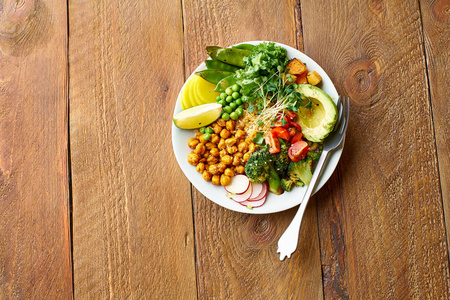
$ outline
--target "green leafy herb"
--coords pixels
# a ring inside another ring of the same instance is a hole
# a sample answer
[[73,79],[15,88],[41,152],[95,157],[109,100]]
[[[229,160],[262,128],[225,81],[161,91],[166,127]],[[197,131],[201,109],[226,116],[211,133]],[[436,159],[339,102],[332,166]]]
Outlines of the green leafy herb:
[[262,145],[264,141],[264,132],[258,132],[254,138],[253,137],[253,141],[255,144]]

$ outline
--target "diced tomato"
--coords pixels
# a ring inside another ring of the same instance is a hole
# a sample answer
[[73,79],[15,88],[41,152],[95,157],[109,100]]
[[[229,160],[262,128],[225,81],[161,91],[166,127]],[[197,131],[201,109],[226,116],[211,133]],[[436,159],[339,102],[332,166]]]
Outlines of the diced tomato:
[[291,138],[290,137],[289,133],[287,129],[282,127],[276,127],[272,129],[271,132],[274,138],[278,138],[278,137],[283,139],[287,141]]
[[301,159],[305,158],[309,150],[309,146],[308,145],[305,141],[301,140],[294,143],[293,142],[288,150],[288,155],[292,161],[296,162],[301,160]]
[[291,143],[292,144],[293,144],[297,142],[302,140],[303,136],[303,134],[302,133],[298,133],[292,138]]
[[279,140],[278,139],[278,138],[273,136],[272,132],[269,132],[266,137],[266,144],[270,145],[269,146],[269,152],[273,154],[275,153],[279,153],[281,149]]
[[287,119],[288,122],[293,120],[297,115],[296,113],[292,111],[286,110],[285,112]]
[[289,127],[294,127],[300,132],[302,131],[301,126],[297,123],[293,121],[290,121],[288,124]]

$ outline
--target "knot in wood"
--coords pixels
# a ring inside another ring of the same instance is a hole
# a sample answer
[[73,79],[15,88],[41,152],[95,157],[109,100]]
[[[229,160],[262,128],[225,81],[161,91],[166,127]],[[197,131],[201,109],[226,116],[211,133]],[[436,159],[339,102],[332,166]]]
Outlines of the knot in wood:
[[52,16],[45,4],[37,0],[24,0],[22,1],[7,1],[0,6],[0,52],[6,55],[19,56],[26,56],[35,48],[48,42],[52,23]]
[[249,231],[249,242],[251,247],[256,248],[265,248],[269,244],[270,244],[274,237],[275,231],[275,227],[271,221],[269,216],[254,216],[249,219],[248,227]]
[[450,15],[450,1],[444,0],[439,0],[432,4],[432,11],[434,18],[438,21],[443,23],[447,23],[449,19]]
[[384,0],[371,0],[369,3],[369,7],[371,11],[375,14],[379,16],[380,15],[386,10],[386,4]]
[[350,64],[347,71],[344,84],[346,91],[352,99],[359,100],[365,100],[370,98],[375,90],[377,83],[378,73],[377,66],[372,60],[366,59],[360,59]]

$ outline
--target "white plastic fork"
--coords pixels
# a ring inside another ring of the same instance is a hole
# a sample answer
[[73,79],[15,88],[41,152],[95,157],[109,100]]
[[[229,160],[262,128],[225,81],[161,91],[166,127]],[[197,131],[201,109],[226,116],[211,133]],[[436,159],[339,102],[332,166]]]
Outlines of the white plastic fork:
[[317,180],[320,176],[324,163],[329,153],[341,145],[344,139],[348,123],[349,116],[350,102],[349,98],[340,96],[338,100],[338,119],[334,130],[325,140],[323,146],[323,150],[316,166],[315,170],[299,208],[296,214],[288,227],[279,240],[277,252],[280,253],[280,260],[283,261],[286,257],[290,258],[292,253],[297,249],[299,234],[303,216],[309,200],[317,182]]

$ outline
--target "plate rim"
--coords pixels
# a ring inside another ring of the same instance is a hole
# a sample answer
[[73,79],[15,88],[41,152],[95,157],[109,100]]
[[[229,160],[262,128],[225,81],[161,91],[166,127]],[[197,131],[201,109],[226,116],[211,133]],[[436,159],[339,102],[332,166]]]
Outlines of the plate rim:
[[[265,204],[260,207],[250,209],[226,197],[226,192],[222,186],[216,186],[204,180],[199,172],[197,172],[195,167],[187,163],[187,153],[193,151],[187,145],[187,140],[183,139],[185,142],[183,147],[180,141],[180,133],[182,138],[184,132],[194,132],[194,130],[185,130],[177,128],[172,121],[172,129],[171,133],[172,147],[178,164],[186,177],[190,182],[204,197],[217,204],[227,209],[241,213],[254,214],[266,214],[275,213],[287,210],[300,204],[302,196],[306,192],[306,187],[297,187],[286,195],[292,195],[291,199],[298,195],[297,201],[289,201],[280,207],[273,205],[277,209],[267,209],[268,198]],[[288,53],[294,53],[300,55],[288,56],[290,58],[302,56],[301,60],[306,60],[308,64],[315,65],[312,69],[318,72],[322,77],[322,85],[327,84],[327,92],[336,104],[338,96],[336,88],[331,79],[321,66],[304,53],[290,46],[277,42],[273,42],[278,46],[284,47]],[[339,162],[344,145],[344,142],[340,147],[330,154],[325,163],[325,166],[319,178],[313,193],[314,194],[324,186],[334,172]],[[198,71],[206,68],[204,60],[189,76],[185,81],[178,94],[173,113],[174,115],[181,110],[180,99],[181,93],[189,79]],[[255,45],[260,43],[267,42],[273,43],[272,41],[247,41],[234,44],[229,47],[241,44],[251,44]],[[218,190],[222,191],[224,197],[215,197]],[[272,202],[277,200],[272,197],[284,197],[270,194]],[[180,146],[186,149],[179,150]]]

